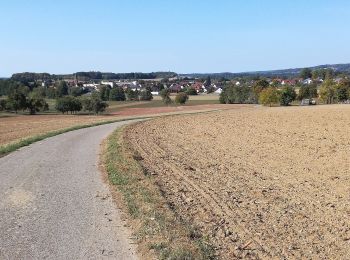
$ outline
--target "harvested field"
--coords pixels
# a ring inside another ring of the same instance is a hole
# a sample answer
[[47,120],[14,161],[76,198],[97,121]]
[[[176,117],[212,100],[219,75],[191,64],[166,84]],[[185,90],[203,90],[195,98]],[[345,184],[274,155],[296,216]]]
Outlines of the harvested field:
[[146,116],[149,117],[163,115],[204,111],[223,109],[227,109],[231,107],[230,105],[222,105],[219,104],[215,105],[202,105],[186,107],[182,106],[172,107],[140,108],[119,108],[117,112],[98,116],[90,115],[37,115],[33,116],[27,115],[11,115],[0,117],[0,146],[16,142],[22,139],[48,133],[48,132],[60,130],[80,125],[84,125],[107,121],[123,119],[131,119],[137,117],[142,117]]
[[113,120],[113,117],[109,116],[86,116],[64,115],[37,115],[33,116],[25,115],[20,115],[16,116],[6,117],[0,119],[0,145],[5,145],[10,143],[15,142],[23,138],[31,137],[37,135],[44,134],[51,131],[61,130],[67,128],[79,125],[90,124],[99,122],[104,121]]
[[154,178],[169,202],[178,214],[198,227],[204,235],[208,236],[216,248],[218,255],[224,259],[241,258],[290,259],[350,259],[350,224],[348,220],[350,213],[350,105],[333,105],[329,106],[274,108],[240,108],[215,113],[161,118],[131,126],[126,130],[125,139],[137,155],[146,172]]

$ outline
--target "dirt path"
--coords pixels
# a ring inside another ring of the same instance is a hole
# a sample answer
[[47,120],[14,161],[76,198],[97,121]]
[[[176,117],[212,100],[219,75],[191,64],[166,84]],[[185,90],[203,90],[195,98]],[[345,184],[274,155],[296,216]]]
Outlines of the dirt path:
[[220,112],[206,115],[195,115],[153,120],[133,126],[128,130],[127,139],[143,158],[142,163],[157,181],[170,203],[185,219],[198,226],[215,244],[218,252],[223,259],[246,258],[346,259],[350,258],[350,225],[347,220],[350,210],[349,192],[350,182],[350,105],[294,108],[246,108]]
[[100,259],[104,257],[111,259],[136,259],[135,249],[127,238],[131,236],[125,228],[118,211],[112,200],[108,187],[103,182],[102,177],[98,169],[98,160],[99,146],[102,140],[117,127],[130,123],[130,121],[106,125],[69,132],[31,145],[0,159],[0,259]]

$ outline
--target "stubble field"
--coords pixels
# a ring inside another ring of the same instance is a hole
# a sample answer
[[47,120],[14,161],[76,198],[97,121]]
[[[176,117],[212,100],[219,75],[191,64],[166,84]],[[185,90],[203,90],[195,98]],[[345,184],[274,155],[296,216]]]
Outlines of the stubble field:
[[139,159],[148,174],[152,176],[166,197],[170,205],[181,217],[197,226],[204,236],[208,236],[216,248],[217,254],[224,259],[241,258],[270,258],[345,259],[350,258],[350,116],[350,105],[333,105],[333,106],[274,108],[239,107],[233,110],[204,114],[161,118],[141,123],[127,128],[124,139],[139,155]]

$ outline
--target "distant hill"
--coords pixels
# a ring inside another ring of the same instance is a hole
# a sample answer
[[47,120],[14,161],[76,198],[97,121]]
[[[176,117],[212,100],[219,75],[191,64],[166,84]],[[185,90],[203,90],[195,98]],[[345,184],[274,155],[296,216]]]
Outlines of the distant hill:
[[[255,77],[259,76],[266,77],[294,77],[298,76],[303,68],[293,68],[289,69],[276,70],[264,71],[256,71],[250,72],[232,73],[228,72],[218,73],[197,73],[183,74],[179,75],[185,77],[198,78],[203,78],[209,76],[212,78],[223,78],[230,79],[238,77]],[[333,69],[337,73],[350,73],[350,64],[330,64],[308,67],[313,70],[320,69]]]
[[145,79],[170,78],[178,75],[173,72],[156,72],[146,73],[136,72],[126,73],[92,72],[77,72],[73,74],[58,75],[46,73],[39,73],[26,72],[22,73],[17,73],[12,75],[11,79],[16,81],[25,82],[31,82],[39,80],[45,81],[49,80],[72,79],[70,80],[76,79],[80,81],[101,80],[110,80],[131,79],[136,79],[134,80]]

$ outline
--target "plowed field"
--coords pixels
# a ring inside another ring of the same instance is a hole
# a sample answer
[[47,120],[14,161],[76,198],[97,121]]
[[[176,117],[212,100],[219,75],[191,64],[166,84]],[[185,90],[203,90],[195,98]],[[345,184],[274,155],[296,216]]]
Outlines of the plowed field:
[[139,154],[139,158],[148,173],[156,180],[170,204],[183,218],[197,226],[215,245],[218,254],[222,259],[247,258],[336,259],[350,259],[350,106],[344,105],[328,106],[275,108],[240,108],[215,113],[161,118],[141,123],[130,127],[126,130],[125,139]]

